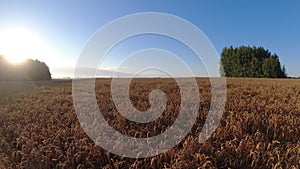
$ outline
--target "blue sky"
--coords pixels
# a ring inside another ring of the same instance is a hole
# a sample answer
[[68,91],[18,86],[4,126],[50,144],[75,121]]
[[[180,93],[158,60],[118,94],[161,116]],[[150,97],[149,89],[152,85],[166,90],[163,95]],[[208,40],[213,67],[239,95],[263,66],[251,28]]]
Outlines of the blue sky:
[[[289,76],[300,76],[300,70],[299,66],[300,60],[299,54],[300,38],[300,1],[277,1],[273,0],[257,1],[259,0],[249,1],[234,0],[226,1],[190,1],[168,0],[159,1],[157,0],[146,1],[142,0],[127,0],[117,1],[113,0],[87,1],[69,1],[65,0],[57,1],[11,1],[0,1],[0,30],[14,28],[25,28],[35,33],[52,51],[48,57],[36,56],[41,60],[46,62],[49,66],[54,77],[72,76],[73,69],[83,47],[88,39],[92,35],[100,28],[113,20],[123,16],[140,12],[161,12],[176,15],[189,21],[195,25],[207,35],[219,54],[225,46],[231,46],[250,45],[263,46],[273,52],[278,54],[282,63],[286,65]],[[118,57],[111,54],[105,62],[107,67],[112,66],[117,63]],[[145,38],[137,38],[131,42],[133,46],[139,42],[145,40]],[[158,43],[157,47],[168,48],[168,46]],[[170,46],[176,48],[174,42],[170,42]],[[142,45],[138,48],[146,47],[151,47],[151,45]],[[189,62],[189,56],[186,55],[185,61]],[[149,37],[151,42],[155,41],[153,37]],[[131,51],[137,47],[130,48],[124,44]],[[164,38],[158,38],[163,43]],[[196,66],[191,63],[191,67]],[[174,50],[179,52],[182,50]]]

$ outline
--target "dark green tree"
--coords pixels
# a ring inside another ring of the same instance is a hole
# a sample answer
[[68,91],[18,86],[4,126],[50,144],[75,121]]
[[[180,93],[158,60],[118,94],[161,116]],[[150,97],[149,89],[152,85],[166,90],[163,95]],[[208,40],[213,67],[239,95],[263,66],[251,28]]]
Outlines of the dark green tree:
[[226,77],[244,77],[265,78],[283,78],[287,77],[286,68],[281,66],[278,55],[272,54],[267,50],[262,47],[257,47],[241,46],[235,48],[231,46],[228,48],[226,47],[222,50],[220,64],[222,65],[223,69],[220,68],[220,72],[221,76]]

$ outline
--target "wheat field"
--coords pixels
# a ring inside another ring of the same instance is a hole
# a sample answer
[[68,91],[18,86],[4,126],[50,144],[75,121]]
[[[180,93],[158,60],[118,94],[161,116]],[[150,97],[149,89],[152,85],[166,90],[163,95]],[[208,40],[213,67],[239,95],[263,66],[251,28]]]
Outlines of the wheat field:
[[[75,168],[79,169],[86,168],[166,168],[290,168],[296,169],[300,167],[300,80],[292,79],[255,79],[227,78],[227,100],[221,121],[215,131],[207,141],[200,144],[198,138],[210,107],[211,98],[209,78],[197,78],[200,96],[200,105],[197,120],[189,134],[180,143],[170,150],[154,157],[142,158],[126,158],[111,153],[98,146],[89,138],[80,125],[73,106],[71,81],[62,81],[27,85],[25,89],[22,84],[14,85],[6,84],[1,86],[3,94],[0,99],[0,168]],[[135,79],[131,82],[129,95],[133,106],[142,112],[150,108],[149,93],[154,89],[160,89],[165,92],[168,101],[164,112],[156,121],[145,124],[139,124],[124,118],[117,111],[112,101],[110,90],[111,79],[97,79],[95,88],[97,101],[103,115],[108,123],[116,130],[125,135],[142,138],[154,136],[163,132],[172,125],[179,112],[180,106],[180,91],[174,79]]]

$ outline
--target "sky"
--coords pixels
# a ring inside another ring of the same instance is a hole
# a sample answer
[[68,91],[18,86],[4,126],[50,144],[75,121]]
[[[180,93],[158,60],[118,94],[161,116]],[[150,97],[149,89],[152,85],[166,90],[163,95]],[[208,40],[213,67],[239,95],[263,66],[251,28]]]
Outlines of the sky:
[[[190,22],[200,29],[209,39],[219,55],[224,47],[245,45],[254,46],[262,46],[270,51],[279,55],[281,63],[285,65],[289,76],[300,77],[299,57],[300,35],[300,1],[255,0],[251,1],[232,0],[226,1],[206,1],[154,0],[126,0],[118,1],[114,0],[80,1],[62,0],[58,1],[34,1],[30,0],[24,1],[8,1],[0,0],[0,54],[16,57],[30,57],[47,63],[54,78],[73,77],[74,68],[85,44],[95,32],[105,25],[121,17],[132,14],[144,12],[156,12],[172,14],[182,18]],[[180,57],[195,74],[205,76],[205,66],[195,59],[194,53],[176,40],[161,36],[151,35],[131,37],[123,41],[114,48],[104,59],[98,68],[108,71],[112,71],[129,55],[137,51],[147,48],[159,48],[171,51]],[[127,69],[122,73],[133,73],[137,70]],[[168,67],[173,70],[177,69],[177,65]],[[218,75],[218,69],[211,74]],[[127,66],[133,68],[133,64]],[[149,56],[149,60],[154,59]]]

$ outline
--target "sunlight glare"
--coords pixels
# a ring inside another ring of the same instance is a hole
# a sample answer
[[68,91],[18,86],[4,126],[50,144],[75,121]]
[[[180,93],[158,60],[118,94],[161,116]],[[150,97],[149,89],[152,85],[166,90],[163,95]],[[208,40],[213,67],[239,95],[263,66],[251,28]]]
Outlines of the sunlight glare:
[[19,63],[24,61],[29,58],[34,59],[39,59],[47,50],[46,51],[46,46],[40,39],[37,35],[32,32],[25,29],[17,28],[11,28],[9,29],[0,31],[0,54],[4,55],[10,62],[15,63]]

